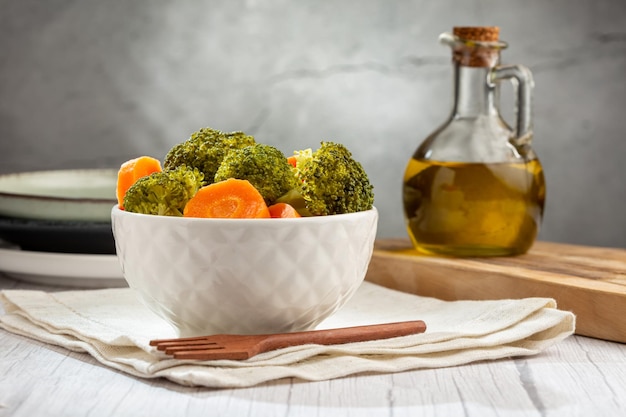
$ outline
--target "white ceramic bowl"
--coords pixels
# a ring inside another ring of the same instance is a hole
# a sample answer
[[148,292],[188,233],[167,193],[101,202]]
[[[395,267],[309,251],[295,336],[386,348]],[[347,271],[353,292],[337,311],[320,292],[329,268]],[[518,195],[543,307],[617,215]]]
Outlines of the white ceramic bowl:
[[145,215],[127,212],[114,207],[112,211],[112,221],[117,253],[125,279],[149,308],[172,324],[182,337],[220,333],[248,334],[299,331],[310,329],[344,305],[363,281],[372,254],[378,219],[377,209],[350,214],[292,219],[202,219]]

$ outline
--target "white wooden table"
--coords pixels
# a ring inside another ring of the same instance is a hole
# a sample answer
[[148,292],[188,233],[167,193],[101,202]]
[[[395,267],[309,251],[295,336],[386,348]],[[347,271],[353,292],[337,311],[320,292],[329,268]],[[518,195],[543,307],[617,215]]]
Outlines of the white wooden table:
[[[142,380],[102,366],[87,354],[81,354],[38,342],[0,330],[0,416],[214,416],[457,416],[626,416],[626,345],[577,336],[573,336],[537,356],[486,362],[444,369],[421,370],[392,374],[369,374],[322,382],[308,382],[295,379],[287,379],[250,388],[221,390],[183,387],[165,380]],[[16,281],[0,274],[0,289],[27,289],[58,290],[62,288],[45,287]]]

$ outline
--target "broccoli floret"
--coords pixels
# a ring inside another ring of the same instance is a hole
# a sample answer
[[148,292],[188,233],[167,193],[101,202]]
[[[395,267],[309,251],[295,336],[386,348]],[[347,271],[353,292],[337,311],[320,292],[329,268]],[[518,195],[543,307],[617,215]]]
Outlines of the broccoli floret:
[[204,186],[213,183],[215,174],[226,154],[232,149],[236,149],[255,144],[254,137],[247,135],[242,132],[235,132],[227,133],[209,128],[203,128],[198,131],[193,133],[189,139],[182,143],[176,145],[169,151],[164,160],[164,170],[171,170],[183,165],[197,169],[204,174]]
[[256,144],[239,149],[231,150],[223,160],[215,175],[214,180],[216,182],[232,178],[248,180],[262,195],[268,205],[273,204],[278,197],[297,187],[298,184],[292,167],[283,153],[278,149],[269,145],[261,144]]
[[314,152],[308,150],[295,152],[296,162],[295,173],[300,182],[300,186],[297,192],[291,192],[282,197],[280,201],[292,203],[296,206],[302,206],[302,199],[307,210],[298,210],[302,214],[307,214],[316,216],[349,213],[368,210],[373,207],[374,199],[373,188],[364,169],[360,163],[353,159],[351,152],[343,145],[331,142],[322,142],[320,148]]
[[197,169],[191,169],[184,165],[172,170],[153,173],[136,181],[127,191],[124,198],[124,210],[131,212],[156,215],[182,216],[184,208],[188,201],[198,190],[202,186],[203,174]]

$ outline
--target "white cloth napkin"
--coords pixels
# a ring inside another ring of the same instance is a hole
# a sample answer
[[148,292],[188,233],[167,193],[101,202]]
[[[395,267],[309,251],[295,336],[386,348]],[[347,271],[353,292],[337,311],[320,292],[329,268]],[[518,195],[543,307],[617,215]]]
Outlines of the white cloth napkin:
[[172,328],[140,303],[130,288],[81,291],[50,292],[19,290],[6,290],[0,293],[0,300],[6,313],[0,317],[0,328],[75,351],[87,352],[103,364],[138,377],[152,378],[163,377],[180,384],[213,387],[245,387],[281,378],[294,377],[306,380],[325,380],[365,372],[395,372],[423,368],[448,367],[477,361],[536,354],[573,333],[576,319],[572,313],[556,309],[555,300],[545,298],[530,298],[518,300],[466,301],[448,302],[395,291],[365,281],[346,306],[322,323],[318,328],[331,328],[409,320],[424,320],[428,327],[426,333],[383,340],[328,346],[309,345],[282,349],[258,355],[245,361],[184,361],[168,358],[148,345],[150,339],[176,337]]

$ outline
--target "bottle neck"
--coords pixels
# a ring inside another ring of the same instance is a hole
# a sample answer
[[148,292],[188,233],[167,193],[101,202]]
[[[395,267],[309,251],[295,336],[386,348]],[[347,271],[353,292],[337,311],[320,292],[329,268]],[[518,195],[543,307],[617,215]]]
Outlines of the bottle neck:
[[499,95],[496,85],[488,82],[491,69],[490,67],[473,67],[460,65],[457,61],[454,64],[454,104],[452,114],[452,118],[474,118],[484,115],[498,115]]

